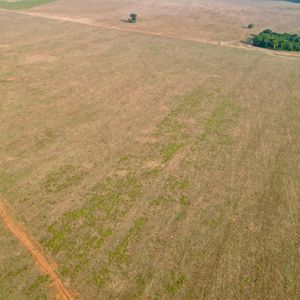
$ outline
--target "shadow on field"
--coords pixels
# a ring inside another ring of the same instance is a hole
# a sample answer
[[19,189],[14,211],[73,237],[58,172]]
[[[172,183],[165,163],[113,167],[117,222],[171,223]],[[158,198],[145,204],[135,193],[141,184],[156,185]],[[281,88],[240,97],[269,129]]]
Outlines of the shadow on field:
[[120,19],[120,22],[126,23],[130,23],[128,19]]
[[245,40],[240,40],[240,44],[241,43],[245,45],[249,45],[253,46],[253,38],[256,36],[253,34],[251,34],[251,37],[250,37]]

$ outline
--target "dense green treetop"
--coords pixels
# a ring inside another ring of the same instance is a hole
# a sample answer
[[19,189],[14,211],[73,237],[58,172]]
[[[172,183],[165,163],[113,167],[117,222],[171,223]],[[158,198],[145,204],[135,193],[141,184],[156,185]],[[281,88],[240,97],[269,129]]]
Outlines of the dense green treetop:
[[283,33],[278,33],[274,32],[269,29],[267,29],[256,35],[255,35],[252,41],[253,45],[259,47],[272,49],[277,50],[296,51],[300,51],[300,35],[295,34]]

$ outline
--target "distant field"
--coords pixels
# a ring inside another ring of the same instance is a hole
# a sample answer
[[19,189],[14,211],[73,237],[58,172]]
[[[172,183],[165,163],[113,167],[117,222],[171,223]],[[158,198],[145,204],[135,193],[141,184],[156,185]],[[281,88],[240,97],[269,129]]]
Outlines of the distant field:
[[55,0],[0,0],[0,8],[9,9],[26,9],[31,8],[35,6],[42,5],[51,2]]
[[[178,35],[198,38],[210,41],[224,41],[236,43],[246,39],[253,33],[258,33],[264,29],[269,28],[277,32],[288,32],[300,34],[300,26],[299,22],[300,8],[299,4],[286,1],[244,0],[222,0],[221,2],[217,0],[199,0],[195,1],[179,0],[166,0],[158,2],[140,1],[136,2],[132,1],[126,2],[118,0],[110,1],[89,0],[87,6],[85,1],[61,0],[52,3],[48,5],[36,7],[31,11],[63,16],[70,16],[76,18],[82,18],[90,20],[96,23],[103,23],[127,28],[128,24],[121,21],[126,20],[131,12],[136,12],[139,16],[138,24],[130,26],[142,30],[146,30],[164,33],[173,33]],[[254,23],[255,26],[253,30],[246,30],[245,27],[250,23]]]
[[[16,219],[40,244],[47,256],[57,264],[57,274],[78,299],[297,299],[300,295],[299,219],[300,177],[299,159],[300,147],[300,57],[278,56],[272,53],[224,46],[98,27],[93,24],[107,24],[124,28],[131,26],[138,30],[176,34],[215,42],[222,41],[237,45],[252,33],[242,27],[252,21],[256,24],[255,31],[267,27],[280,31],[300,29],[300,8],[293,3],[273,1],[226,1],[222,3],[209,1],[164,1],[154,5],[146,1],[122,3],[118,1],[71,1],[65,0],[34,8],[30,12],[88,20],[91,25],[49,19],[0,10],[1,41],[0,46],[0,131],[1,135],[0,190]],[[1,233],[0,266],[0,299],[54,299],[51,283],[35,265],[32,259],[4,227],[0,227]],[[136,25],[120,22],[134,10],[140,16]]]

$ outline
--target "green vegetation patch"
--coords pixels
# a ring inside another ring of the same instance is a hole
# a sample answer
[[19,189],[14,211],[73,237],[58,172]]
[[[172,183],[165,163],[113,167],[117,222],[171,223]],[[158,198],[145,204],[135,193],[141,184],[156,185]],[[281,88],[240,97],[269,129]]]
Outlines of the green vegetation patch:
[[266,29],[254,37],[252,41],[253,45],[257,47],[266,48],[275,50],[296,51],[300,51],[300,35],[294,34],[273,32],[272,30],[268,29]]
[[49,276],[47,275],[41,275],[39,276],[38,276],[34,282],[30,285],[28,290],[27,292],[28,296],[30,296],[42,285],[48,282],[49,282]]
[[133,202],[140,194],[141,190],[141,186],[137,179],[133,176],[129,175],[128,176],[117,178],[109,178],[104,182],[99,184],[94,187],[93,192],[91,199],[91,203],[93,207],[97,209],[102,216],[106,219],[115,220],[119,219],[125,215],[131,207]]
[[[138,218],[130,227],[122,228],[122,222],[127,222],[126,218],[131,209],[136,206],[136,202],[146,198],[144,210],[158,213],[165,209],[174,222],[178,222],[186,215],[189,206],[195,196],[193,192],[194,186],[194,180],[183,164],[178,167],[175,175],[166,170],[167,163],[171,161],[179,150],[184,150],[195,159],[195,164],[199,162],[198,153],[208,150],[214,158],[220,154],[215,151],[229,134],[238,110],[232,102],[222,99],[217,102],[210,114],[205,113],[203,107],[210,101],[210,97],[204,98],[203,93],[198,91],[184,98],[157,127],[154,133],[155,143],[150,145],[143,153],[132,153],[122,156],[116,165],[117,169],[127,171],[119,175],[111,176],[93,186],[84,197],[81,207],[65,213],[62,218],[48,228],[48,236],[43,243],[51,252],[67,259],[62,270],[62,275],[75,280],[86,276],[96,289],[107,290],[110,281],[120,269],[130,268],[135,261],[136,245],[145,232],[144,228],[147,218]],[[162,293],[173,296],[177,294],[185,282],[185,276],[177,271],[162,279]],[[76,173],[74,167],[62,177],[62,170],[50,174],[45,182],[55,190],[70,180],[66,179]],[[148,277],[142,277],[136,282],[137,290],[127,295],[138,295],[142,293],[148,281]],[[163,162],[160,166],[145,172],[145,160]],[[120,282],[128,275],[124,272],[120,277]],[[193,150],[186,146],[198,145]]]
[[55,1],[55,0],[14,0],[8,1],[4,0],[0,0],[0,8],[9,9],[13,9],[11,10],[18,9],[28,9],[37,6],[49,3]]
[[174,271],[172,271],[169,279],[165,284],[165,291],[169,294],[174,295],[180,290],[183,285],[185,281],[185,276],[183,273],[179,273]]
[[[67,276],[73,276],[81,270],[90,270],[94,277],[89,279],[95,282],[96,287],[104,283],[104,273],[102,277],[97,268],[97,264],[93,260],[94,254],[100,250],[107,239],[111,237],[113,231],[110,226],[112,222],[120,221],[130,209],[135,199],[140,195],[141,185],[134,176],[129,175],[124,177],[109,178],[98,184],[93,187],[84,206],[74,210],[65,213],[61,219],[48,227],[48,236],[45,240],[41,241],[52,253],[57,253],[62,252],[67,253],[68,259],[68,264],[66,263],[62,273]],[[141,229],[144,223],[144,219],[137,219],[135,224],[116,248],[110,253],[109,258],[117,261],[121,261],[125,260],[126,252],[127,247],[132,236]]]
[[191,117],[195,117],[199,111],[199,109],[204,99],[204,94],[201,89],[197,89],[197,90],[184,98],[183,102],[178,105],[158,124],[157,129],[156,136],[162,139],[166,139],[166,138],[170,139],[174,142],[180,141],[184,141],[189,138],[190,133],[187,127],[186,128],[185,120]]
[[203,130],[197,137],[195,141],[190,148],[191,153],[187,154],[182,164],[187,167],[191,168],[195,168],[199,170],[210,170],[213,168],[217,168],[218,170],[222,170],[226,164],[227,159],[232,147],[235,143],[235,138],[232,130],[237,121],[241,111],[239,106],[229,100],[226,99],[219,102],[206,120],[203,125]]
[[170,161],[176,153],[182,146],[181,144],[171,143],[163,147],[162,151],[163,159],[163,160],[165,163]]
[[123,263],[127,261],[128,260],[127,251],[128,246],[132,238],[141,231],[144,226],[145,222],[145,218],[139,218],[135,220],[134,225],[133,227],[129,229],[129,230],[125,236],[117,246],[109,253],[109,257],[110,261],[115,261],[119,263]]
[[101,288],[109,279],[109,271],[106,267],[102,267],[99,271],[95,271],[93,275],[93,280],[95,283],[97,287]]
[[187,178],[179,178],[174,176],[170,176],[166,181],[160,190],[160,193],[153,200],[152,198],[151,204],[155,206],[159,206],[164,204],[173,203],[178,203],[184,206],[190,204],[190,200],[188,196],[188,193],[189,183]]
[[69,164],[65,164],[58,169],[58,171],[51,172],[45,179],[43,183],[43,186],[47,192],[56,192],[61,191],[70,187],[76,185],[82,180],[83,176],[87,174],[87,172],[80,169],[74,166]]
[[211,139],[218,144],[231,144],[231,139],[227,132],[230,125],[236,118],[239,113],[238,107],[233,104],[228,100],[223,100],[218,105],[204,125],[204,132],[201,134],[198,142],[208,141]]

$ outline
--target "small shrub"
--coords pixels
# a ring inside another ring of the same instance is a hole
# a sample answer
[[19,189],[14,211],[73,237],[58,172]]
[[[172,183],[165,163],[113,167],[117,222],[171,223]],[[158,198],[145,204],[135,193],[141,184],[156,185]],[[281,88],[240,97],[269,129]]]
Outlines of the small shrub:
[[137,18],[137,14],[133,13],[132,14],[131,12],[130,17],[128,20],[129,23],[136,23]]

